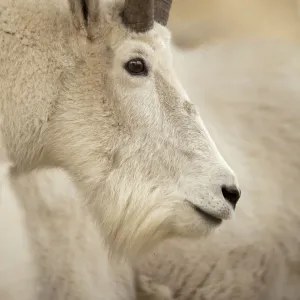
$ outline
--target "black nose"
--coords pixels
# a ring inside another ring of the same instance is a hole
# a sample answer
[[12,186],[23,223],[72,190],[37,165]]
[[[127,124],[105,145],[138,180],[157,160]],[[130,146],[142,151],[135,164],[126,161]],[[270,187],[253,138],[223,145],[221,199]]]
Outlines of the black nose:
[[222,193],[224,197],[228,202],[232,204],[233,208],[235,208],[238,201],[240,199],[241,193],[240,189],[239,189],[234,185],[230,186],[224,185],[222,187]]

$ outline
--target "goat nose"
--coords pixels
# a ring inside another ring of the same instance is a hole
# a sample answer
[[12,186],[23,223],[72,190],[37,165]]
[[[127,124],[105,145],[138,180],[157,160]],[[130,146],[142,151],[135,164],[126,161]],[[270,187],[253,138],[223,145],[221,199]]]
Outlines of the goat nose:
[[229,185],[223,185],[221,189],[222,189],[222,193],[224,197],[228,202],[232,204],[233,208],[235,208],[237,203],[240,198],[241,194],[241,191],[237,186],[233,185],[227,186]]

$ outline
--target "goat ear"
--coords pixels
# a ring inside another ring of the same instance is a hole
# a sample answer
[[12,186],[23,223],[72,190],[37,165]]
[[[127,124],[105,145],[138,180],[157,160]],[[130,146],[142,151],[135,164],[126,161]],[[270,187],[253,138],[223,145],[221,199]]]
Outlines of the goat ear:
[[72,16],[73,23],[76,29],[77,30],[83,33],[88,37],[90,37],[91,31],[94,26],[98,23],[99,19],[100,12],[99,9],[99,0],[68,0],[70,9]]

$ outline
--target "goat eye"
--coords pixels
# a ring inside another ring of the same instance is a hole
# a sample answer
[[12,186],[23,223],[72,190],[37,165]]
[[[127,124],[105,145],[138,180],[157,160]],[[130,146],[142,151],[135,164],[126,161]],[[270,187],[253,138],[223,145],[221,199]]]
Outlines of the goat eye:
[[148,71],[145,63],[143,59],[138,58],[128,61],[125,65],[125,67],[126,71],[132,75],[147,75]]

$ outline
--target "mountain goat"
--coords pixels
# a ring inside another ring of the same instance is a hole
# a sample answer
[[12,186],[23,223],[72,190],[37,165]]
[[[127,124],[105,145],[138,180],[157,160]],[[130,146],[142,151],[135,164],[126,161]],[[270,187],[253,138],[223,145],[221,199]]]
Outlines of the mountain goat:
[[[0,121],[0,137],[11,164],[10,173],[13,179],[19,175],[33,170],[51,167],[63,168],[70,176],[98,227],[99,234],[108,252],[126,260],[131,260],[163,239],[177,236],[194,237],[207,235],[221,224],[223,220],[230,219],[241,194],[235,174],[222,157],[207,132],[194,105],[190,102],[173,69],[170,47],[170,34],[166,27],[171,1],[128,0],[124,1],[84,0],[57,0],[0,0]],[[113,288],[108,295],[102,294],[103,299],[122,299],[112,295]]]
[[[250,41],[216,45],[191,52],[175,53],[175,66],[190,94],[199,97],[198,103],[203,113],[204,120],[218,147],[237,172],[243,192],[243,200],[238,206],[235,220],[222,225],[220,233],[198,241],[174,240],[162,244],[138,264],[139,274],[150,276],[154,282],[163,283],[170,287],[175,299],[186,300],[298,300],[300,293],[299,249],[300,241],[298,230],[300,222],[299,211],[299,178],[300,122],[299,47],[272,42]],[[19,199],[15,201],[6,183],[1,195],[0,218],[0,299],[19,300],[46,299],[49,294],[54,299],[110,299],[111,295],[103,292],[122,291],[125,299],[134,299],[136,284],[136,276],[129,265],[120,265],[113,260],[109,263],[107,251],[97,233],[97,227],[77,196],[68,177],[62,171],[44,170],[14,180],[12,188]],[[44,292],[39,297],[32,297],[37,286]],[[23,215],[23,221],[13,215]],[[4,297],[5,293],[10,293],[11,297]]]
[[240,193],[235,175],[219,153],[173,70],[170,46],[170,35],[166,27],[171,1],[110,1],[92,0],[88,1],[70,0],[66,3],[59,0],[48,1],[44,0],[0,0],[0,36],[1,94],[0,98],[1,134],[7,154],[13,164],[12,175],[44,167],[60,167],[67,171],[80,191],[112,252],[127,257],[134,257],[164,238],[175,236],[198,236],[205,235],[231,217]]

